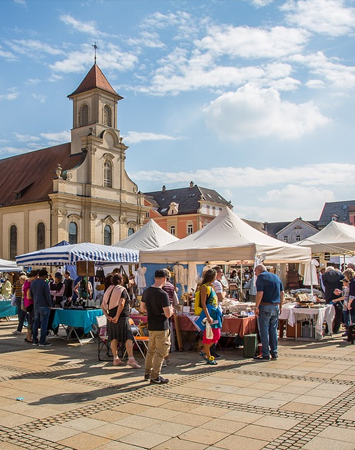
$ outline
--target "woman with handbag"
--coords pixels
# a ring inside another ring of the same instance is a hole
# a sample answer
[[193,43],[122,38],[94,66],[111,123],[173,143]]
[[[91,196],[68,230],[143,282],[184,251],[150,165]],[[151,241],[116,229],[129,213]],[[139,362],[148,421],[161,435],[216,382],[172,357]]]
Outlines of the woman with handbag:
[[125,364],[118,356],[117,352],[118,348],[118,342],[125,343],[126,350],[129,358],[128,365],[135,369],[140,368],[133,355],[133,343],[134,339],[129,321],[129,296],[126,289],[121,285],[122,281],[122,276],[116,273],[112,278],[112,284],[105,292],[101,307],[107,319],[107,329],[108,337],[111,343],[111,348],[113,356],[113,366],[121,366]]
[[208,365],[217,365],[214,356],[211,355],[211,346],[219,341],[221,335],[222,321],[222,313],[218,303],[218,297],[213,287],[213,283],[216,278],[216,271],[213,269],[209,269],[204,273],[200,288],[200,298],[202,310],[199,319],[195,322],[203,332],[203,337],[202,341],[204,345],[204,350],[202,354],[205,358]]
[[32,336],[32,330],[34,318],[34,302],[31,296],[30,292],[30,288],[31,284],[38,276],[39,270],[32,270],[28,277],[25,281],[22,288],[23,290],[24,306],[28,314],[28,318],[27,335],[24,340],[28,343],[33,343],[31,336]]

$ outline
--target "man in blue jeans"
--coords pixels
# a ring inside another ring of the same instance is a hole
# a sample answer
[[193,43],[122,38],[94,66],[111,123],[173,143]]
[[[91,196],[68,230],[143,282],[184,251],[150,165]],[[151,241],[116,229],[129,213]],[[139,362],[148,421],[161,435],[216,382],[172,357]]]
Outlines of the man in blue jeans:
[[278,358],[278,341],[277,330],[279,315],[283,303],[284,297],[283,286],[281,281],[278,276],[267,271],[266,267],[262,264],[255,266],[256,286],[257,291],[256,298],[256,309],[255,313],[258,318],[258,323],[259,331],[262,347],[262,354],[255,357],[256,360],[270,360],[270,353],[272,359],[275,360]]
[[[49,317],[52,304],[49,285],[46,280],[48,276],[48,273],[46,269],[39,270],[39,277],[32,282],[30,289],[31,296],[34,302],[34,311],[33,334],[33,345],[38,345],[44,347],[48,347],[52,345],[51,343],[46,341]],[[40,340],[38,342],[38,332],[39,326],[41,330]]]

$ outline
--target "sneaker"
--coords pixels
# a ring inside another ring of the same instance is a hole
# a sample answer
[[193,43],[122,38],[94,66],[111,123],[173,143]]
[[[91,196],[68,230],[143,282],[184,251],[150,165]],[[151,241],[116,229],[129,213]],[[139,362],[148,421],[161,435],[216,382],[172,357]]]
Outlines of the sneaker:
[[211,355],[216,359],[220,359],[222,356],[220,354],[213,352],[211,352]]
[[118,358],[114,358],[113,362],[113,366],[123,366],[124,364],[124,362]]
[[128,365],[134,369],[139,369],[142,367],[135,361],[137,360],[132,360],[134,361],[128,361]]
[[278,355],[276,353],[275,355],[271,355],[271,360],[277,360],[278,359]]
[[146,381],[150,380],[151,375],[149,374],[145,374],[144,377],[145,382]]
[[158,378],[152,379],[150,380],[150,384],[165,384],[169,383],[169,380],[164,378],[160,376],[156,377]]
[[14,335],[19,335],[22,333],[20,331],[16,330],[12,332]]
[[257,355],[259,356],[255,356],[253,359],[257,361],[268,361],[270,360],[270,356],[269,356]]
[[167,365],[168,365],[166,360],[164,358],[162,365],[162,367],[167,367]]
[[44,342],[43,344],[39,343],[39,345],[38,343],[39,347],[48,347],[52,346],[52,343],[48,342]]
[[39,345],[39,341],[37,340],[38,341],[34,341],[33,340],[32,345],[37,346]]
[[206,360],[206,364],[211,365],[218,365],[217,360],[216,362],[213,356],[211,356]]

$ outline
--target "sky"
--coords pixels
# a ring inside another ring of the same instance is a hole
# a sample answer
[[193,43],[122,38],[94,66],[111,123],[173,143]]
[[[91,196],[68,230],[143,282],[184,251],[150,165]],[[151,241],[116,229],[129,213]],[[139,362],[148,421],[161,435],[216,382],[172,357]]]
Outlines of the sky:
[[97,43],[97,63],[117,93],[125,98],[118,105],[118,128],[128,146],[126,164],[128,174],[142,192],[187,187],[191,181],[200,186],[214,189],[233,204],[233,211],[243,218],[265,222],[291,221],[298,217],[308,220],[318,220],[325,202],[355,200],[355,172],[354,148],[355,136],[355,0],[25,0],[0,0],[0,159],[70,141],[72,122],[72,102],[66,97],[76,89],[94,63],[93,44]]

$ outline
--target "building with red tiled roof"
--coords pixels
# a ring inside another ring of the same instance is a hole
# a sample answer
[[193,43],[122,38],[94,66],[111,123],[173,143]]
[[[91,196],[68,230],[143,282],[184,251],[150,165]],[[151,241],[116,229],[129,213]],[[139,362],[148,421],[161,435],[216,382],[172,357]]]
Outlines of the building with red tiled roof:
[[144,196],[139,192],[136,184],[130,179],[125,170],[126,147],[117,127],[117,102],[123,98],[116,93],[100,69],[95,63],[77,89],[68,96],[73,102],[73,127],[71,131],[71,142],[0,160],[0,258],[13,260],[16,255],[51,246],[63,240],[73,242],[113,243],[123,239],[143,225],[145,215],[150,208],[144,205]]

